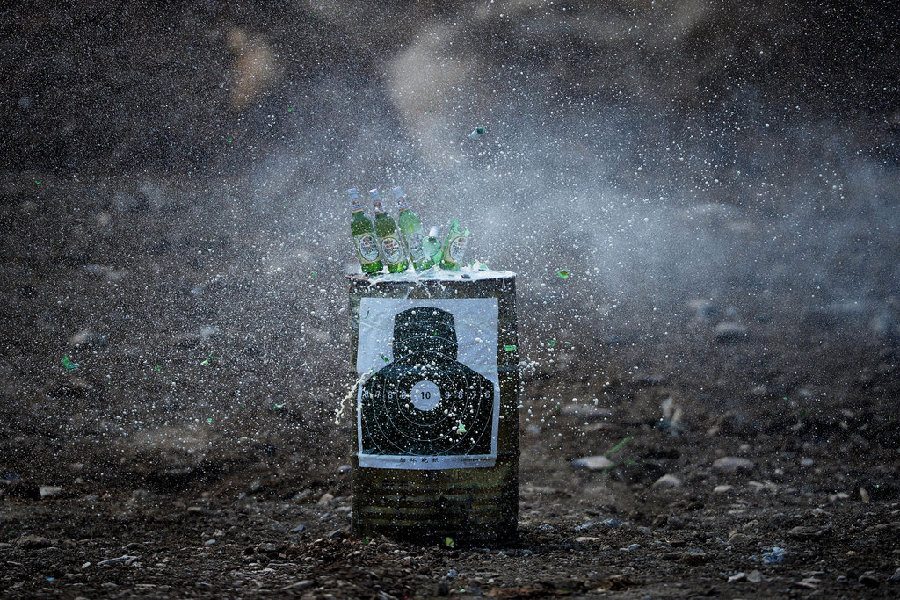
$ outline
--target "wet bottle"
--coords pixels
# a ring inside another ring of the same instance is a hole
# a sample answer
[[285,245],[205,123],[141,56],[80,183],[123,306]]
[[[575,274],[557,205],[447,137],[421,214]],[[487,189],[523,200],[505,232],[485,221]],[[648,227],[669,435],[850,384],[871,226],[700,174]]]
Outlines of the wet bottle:
[[450,224],[450,227],[445,240],[440,266],[442,269],[451,270],[459,270],[461,266],[469,240],[469,229],[461,230],[458,219],[453,219]]
[[351,232],[362,271],[366,274],[376,274],[380,272],[383,266],[380,259],[378,245],[372,220],[366,215],[360,201],[357,188],[352,188],[347,191],[350,197],[352,214],[351,223]]
[[438,264],[440,262],[442,254],[442,244],[439,235],[438,227],[431,227],[430,231],[423,241],[423,249],[427,257],[429,257],[430,265]]
[[424,237],[424,229],[419,218],[411,209],[401,187],[397,186],[392,190],[398,205],[398,216],[397,223],[406,246],[410,260],[417,271],[422,271],[430,267],[434,264],[423,248]]
[[376,188],[369,191],[374,206],[375,218],[374,227],[380,250],[382,260],[387,266],[390,273],[397,273],[406,270],[408,266],[405,249],[400,237],[400,233],[394,220],[387,213],[382,204],[380,193]]

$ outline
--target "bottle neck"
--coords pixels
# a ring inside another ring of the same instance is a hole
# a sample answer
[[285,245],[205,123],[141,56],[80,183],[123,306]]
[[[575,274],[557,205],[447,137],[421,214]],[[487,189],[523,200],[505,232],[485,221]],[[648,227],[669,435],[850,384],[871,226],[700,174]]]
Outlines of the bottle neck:
[[355,213],[362,212],[363,208],[358,198],[351,198],[351,212],[355,214]]
[[385,213],[386,211],[383,207],[381,201],[376,199],[373,203],[374,207],[374,211],[376,215],[380,215]]

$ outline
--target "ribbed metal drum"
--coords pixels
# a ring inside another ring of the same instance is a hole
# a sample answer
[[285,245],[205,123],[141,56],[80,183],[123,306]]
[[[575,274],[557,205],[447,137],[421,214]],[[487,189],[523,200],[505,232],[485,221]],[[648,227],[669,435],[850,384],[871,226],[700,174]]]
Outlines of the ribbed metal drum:
[[517,538],[518,498],[518,360],[514,273],[485,271],[427,271],[423,274],[399,274],[374,277],[350,276],[349,285],[352,356],[356,386],[354,409],[352,531],[361,538],[382,534],[398,540],[487,544],[511,542]]

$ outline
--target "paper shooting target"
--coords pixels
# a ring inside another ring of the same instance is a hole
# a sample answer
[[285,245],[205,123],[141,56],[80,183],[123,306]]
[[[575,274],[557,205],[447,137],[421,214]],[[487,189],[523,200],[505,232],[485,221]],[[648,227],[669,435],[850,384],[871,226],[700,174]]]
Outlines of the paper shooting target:
[[372,373],[360,387],[358,395],[359,466],[426,469],[493,465],[496,459],[497,421],[499,410],[499,391],[496,362],[497,304],[494,298],[425,301],[381,298],[363,298],[360,305],[360,338],[357,368],[361,375]]

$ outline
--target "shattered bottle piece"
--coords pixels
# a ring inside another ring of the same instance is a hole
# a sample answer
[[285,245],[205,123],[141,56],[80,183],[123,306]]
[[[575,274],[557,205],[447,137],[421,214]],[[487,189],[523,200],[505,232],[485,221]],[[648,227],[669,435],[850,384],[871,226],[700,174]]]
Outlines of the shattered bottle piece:
[[469,134],[469,138],[476,139],[486,134],[486,127],[482,126],[478,126]]
[[64,368],[68,371],[74,370],[79,367],[79,364],[72,361],[67,355],[63,355],[61,362]]
[[393,190],[398,206],[399,212],[397,222],[411,261],[417,271],[422,271],[434,265],[430,255],[424,250],[424,229],[418,216],[411,210],[406,197],[401,187],[397,186]]

